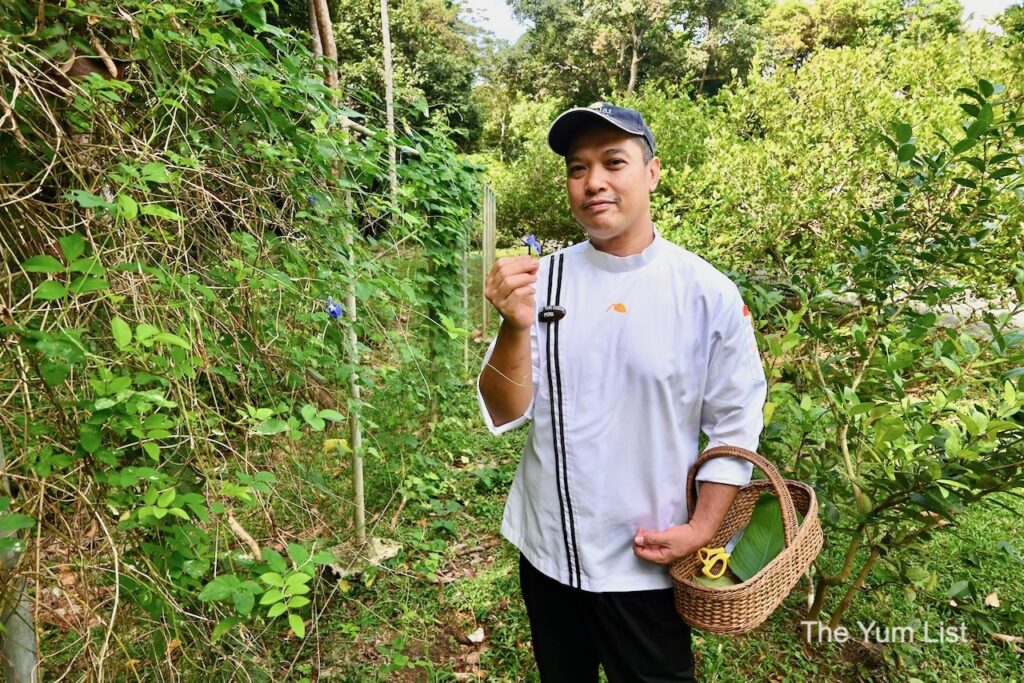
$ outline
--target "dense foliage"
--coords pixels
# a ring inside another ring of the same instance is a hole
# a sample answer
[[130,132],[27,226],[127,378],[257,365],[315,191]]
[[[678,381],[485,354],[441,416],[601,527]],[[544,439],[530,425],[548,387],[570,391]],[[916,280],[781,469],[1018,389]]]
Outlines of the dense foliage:
[[[326,457],[336,459],[350,449],[339,430],[355,414],[373,425],[373,404],[347,398],[350,381],[372,390],[395,382],[392,362],[407,363],[421,381],[401,380],[410,420],[456,377],[452,342],[462,318],[461,267],[479,191],[475,168],[459,157],[442,119],[396,141],[409,149],[399,167],[400,193],[395,202],[377,188],[387,187],[386,136],[357,137],[344,123],[357,112],[333,103],[301,35],[271,25],[262,4],[196,1],[191,3],[99,2],[60,6],[19,3],[0,19],[0,93],[6,105],[0,148],[0,226],[6,293],[0,361],[5,467],[14,491],[1,499],[4,531],[30,528],[30,540],[9,535],[0,542],[41,564],[31,589],[46,602],[40,615],[60,631],[43,635],[44,651],[58,649],[51,639],[70,629],[65,661],[123,679],[135,660],[160,661],[170,641],[186,644],[184,668],[229,674],[264,651],[259,638],[237,624],[289,629],[300,638],[323,579],[320,566],[336,561],[325,549],[350,538],[351,497],[303,495],[321,465],[323,436],[334,436]],[[416,246],[431,266],[428,274],[394,257]],[[357,311],[343,310],[346,289],[354,284]],[[354,325],[358,348],[350,348],[346,331]],[[376,354],[384,360],[356,365],[357,358]],[[124,623],[147,623],[153,627],[129,632]]]

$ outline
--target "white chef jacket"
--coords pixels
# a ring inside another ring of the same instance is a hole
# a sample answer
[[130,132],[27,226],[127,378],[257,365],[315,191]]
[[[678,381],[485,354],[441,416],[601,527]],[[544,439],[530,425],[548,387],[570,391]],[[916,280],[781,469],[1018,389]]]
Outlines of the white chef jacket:
[[[587,240],[540,259],[535,311],[557,302],[567,313],[557,323],[535,322],[531,328],[533,399],[523,416],[496,427],[476,386],[485,425],[497,436],[533,419],[504,511],[501,532],[538,570],[564,584],[595,592],[657,589],[672,586],[665,567],[635,557],[631,546],[638,527],[658,531],[687,522],[687,471],[697,458],[699,431],[709,436],[708,447],[731,445],[756,451],[763,424],[762,412],[767,386],[749,314],[734,283],[703,259],[661,237],[654,228],[654,241],[639,254],[620,257],[597,250]],[[701,467],[696,480],[742,485],[751,480],[752,464],[735,458],[718,458]],[[484,366],[491,359],[496,338],[485,353]]]

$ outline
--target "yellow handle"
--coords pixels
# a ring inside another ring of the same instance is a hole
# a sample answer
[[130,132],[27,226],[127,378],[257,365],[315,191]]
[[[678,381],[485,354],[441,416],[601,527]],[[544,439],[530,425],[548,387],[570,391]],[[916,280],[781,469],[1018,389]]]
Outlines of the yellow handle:
[[[710,549],[702,546],[698,551],[698,557],[703,565],[703,574],[710,579],[719,578],[725,573],[731,553],[725,551],[724,547]],[[720,562],[720,565],[715,572],[716,567]]]

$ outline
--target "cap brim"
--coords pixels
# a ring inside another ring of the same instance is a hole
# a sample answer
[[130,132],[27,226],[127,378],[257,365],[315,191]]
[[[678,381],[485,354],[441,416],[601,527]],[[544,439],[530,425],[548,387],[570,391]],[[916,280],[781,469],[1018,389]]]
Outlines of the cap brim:
[[623,125],[619,122],[597,111],[587,108],[574,108],[563,113],[555,119],[548,131],[548,139],[549,147],[557,154],[564,157],[568,151],[569,145],[574,134],[587,123],[596,120],[605,122],[630,134],[644,136],[643,130],[635,130]]

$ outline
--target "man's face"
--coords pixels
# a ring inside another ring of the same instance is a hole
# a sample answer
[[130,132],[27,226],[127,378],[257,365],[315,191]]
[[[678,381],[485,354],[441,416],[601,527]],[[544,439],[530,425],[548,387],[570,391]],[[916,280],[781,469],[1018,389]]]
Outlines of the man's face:
[[596,126],[581,131],[573,140],[566,155],[567,173],[567,190],[571,211],[593,240],[607,245],[625,239],[637,231],[648,230],[650,223],[650,193],[656,187],[660,171],[660,162],[656,157],[645,165],[641,143],[628,133],[610,126]]

